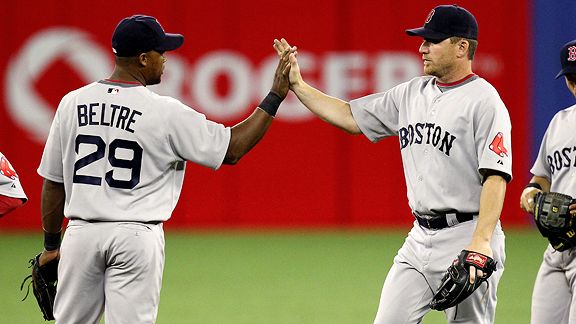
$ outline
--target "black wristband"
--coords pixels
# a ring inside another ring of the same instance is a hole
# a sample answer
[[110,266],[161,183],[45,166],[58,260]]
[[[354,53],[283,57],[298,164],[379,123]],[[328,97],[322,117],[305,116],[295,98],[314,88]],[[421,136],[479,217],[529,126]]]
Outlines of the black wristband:
[[525,188],[535,188],[541,190],[542,190],[542,188],[540,184],[533,182],[529,183],[528,183]]
[[258,107],[273,117],[274,117],[280,105],[283,100],[280,96],[275,93],[271,91],[267,94],[267,95],[262,101],[259,105]]
[[52,251],[60,248],[61,243],[61,232],[55,233],[49,233],[45,231],[44,232],[44,247],[46,251]]

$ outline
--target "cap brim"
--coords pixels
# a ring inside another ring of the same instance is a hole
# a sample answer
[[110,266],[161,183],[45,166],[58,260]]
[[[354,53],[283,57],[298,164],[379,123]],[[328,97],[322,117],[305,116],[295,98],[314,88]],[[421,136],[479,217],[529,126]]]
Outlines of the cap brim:
[[409,36],[419,36],[428,39],[437,41],[441,41],[450,37],[452,36],[443,33],[437,32],[423,27],[419,27],[421,28],[407,29],[406,32]]
[[161,44],[154,50],[159,51],[170,51],[174,50],[178,48],[183,44],[184,40],[184,36],[180,34],[174,34],[166,33],[166,37],[163,39]]
[[559,71],[555,78],[557,79],[567,74],[576,74],[576,66],[568,66]]

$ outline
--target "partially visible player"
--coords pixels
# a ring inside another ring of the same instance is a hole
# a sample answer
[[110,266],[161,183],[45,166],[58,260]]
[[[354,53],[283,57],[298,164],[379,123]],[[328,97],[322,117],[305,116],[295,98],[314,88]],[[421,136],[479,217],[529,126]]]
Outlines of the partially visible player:
[[17,173],[6,157],[0,152],[0,217],[1,217],[22,206],[27,202],[27,197],[22,187]]
[[[179,48],[185,39],[181,34],[167,34],[154,17],[137,15],[122,20],[113,32],[112,45],[115,56],[115,68],[110,78],[92,83],[69,93],[61,100],[52,124],[38,172],[45,179],[42,191],[42,221],[45,231],[44,250],[40,258],[40,266],[59,257],[58,287],[54,308],[56,323],[98,324],[104,312],[106,323],[154,323],[157,315],[164,263],[164,239],[162,223],[168,220],[179,198],[184,176],[185,160],[217,170],[222,164],[235,164],[264,137],[280,104],[288,92],[289,49],[282,55],[275,73],[271,91],[250,116],[231,128],[209,120],[205,116],[175,99],[153,93],[146,86],[160,83],[166,60],[166,52]],[[61,243],[60,234],[64,216],[70,220]],[[191,318],[182,322],[194,322]]]
[[[572,130],[576,123],[576,104],[556,113],[550,123],[542,140],[538,156],[531,170],[533,177],[520,196],[520,207],[527,212],[534,214],[534,199],[537,192],[557,192],[576,197],[576,169],[570,161],[576,151],[576,133]],[[548,243],[535,283],[532,297],[531,316],[531,324],[545,324],[549,323],[564,324],[576,322],[576,256],[574,248],[560,252],[556,250]],[[564,77],[566,86],[571,93],[576,97],[576,40],[572,40],[564,45],[561,49],[560,54],[561,69],[556,78]],[[576,215],[576,204],[570,205],[571,215]]]
[[[398,137],[412,215],[398,215],[392,206],[387,206],[386,212],[396,217],[415,217],[414,225],[404,244],[396,256],[383,286],[379,307],[374,324],[419,323],[430,310],[429,304],[447,269],[463,249],[489,256],[498,262],[498,270],[469,297],[456,306],[445,310],[449,323],[494,323],[497,286],[504,269],[505,241],[499,219],[503,204],[507,182],[511,180],[512,153],[510,143],[511,124],[507,109],[495,89],[484,79],[472,72],[472,62],[477,45],[478,29],[476,19],[469,11],[455,5],[436,6],[428,15],[423,27],[405,31],[410,35],[423,37],[420,48],[425,76],[415,78],[384,92],[371,95],[348,102],[328,96],[303,81],[295,54],[290,54],[292,66],[290,73],[291,89],[308,109],[325,121],[352,134],[362,134],[373,142],[394,136]],[[284,39],[274,43],[280,54],[291,48]],[[471,266],[470,282],[485,274]],[[382,179],[382,195],[396,185]]]

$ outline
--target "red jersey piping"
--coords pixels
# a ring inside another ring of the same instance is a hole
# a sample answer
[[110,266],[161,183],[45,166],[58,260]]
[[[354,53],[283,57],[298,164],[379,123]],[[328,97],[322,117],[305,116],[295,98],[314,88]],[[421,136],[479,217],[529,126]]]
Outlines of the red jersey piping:
[[454,86],[460,84],[464,82],[470,78],[476,75],[475,73],[471,73],[462,79],[454,82],[448,83],[443,83],[437,80],[436,79],[436,84],[441,87],[449,87]]
[[117,80],[109,79],[105,79],[105,81],[107,81],[115,83],[126,84],[130,84],[141,85],[141,83],[136,81],[129,81]]

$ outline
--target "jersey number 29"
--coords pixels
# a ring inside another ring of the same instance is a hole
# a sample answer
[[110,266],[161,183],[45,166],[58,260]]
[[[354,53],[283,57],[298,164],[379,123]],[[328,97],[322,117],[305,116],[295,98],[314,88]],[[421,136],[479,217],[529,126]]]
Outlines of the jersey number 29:
[[[107,171],[104,178],[110,187],[124,189],[132,189],[139,183],[143,149],[137,142],[123,139],[115,139],[109,144],[108,161],[113,168],[122,168],[131,170],[131,178],[128,180],[119,180],[114,178],[114,169]],[[77,160],[74,165],[73,183],[78,183],[101,186],[102,178],[98,176],[78,174],[78,171],[90,164],[104,158],[106,151],[106,144],[101,137],[92,135],[83,135],[81,134],[76,137],[75,144],[75,150],[78,155],[80,145],[88,145],[95,146],[95,150],[89,154]],[[133,153],[132,159],[123,159],[117,157],[117,149],[131,150]]]

